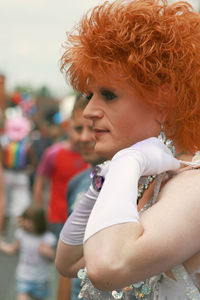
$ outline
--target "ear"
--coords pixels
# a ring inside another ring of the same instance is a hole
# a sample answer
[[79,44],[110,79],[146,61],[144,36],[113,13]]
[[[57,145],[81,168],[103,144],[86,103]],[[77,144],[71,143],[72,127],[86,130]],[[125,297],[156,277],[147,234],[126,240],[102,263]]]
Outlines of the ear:
[[175,93],[173,89],[171,88],[169,84],[164,84],[159,88],[158,95],[157,94],[159,100],[160,98],[160,104],[158,108],[157,109],[157,113],[156,117],[157,121],[161,124],[164,124],[173,106],[173,104],[175,100]]
[[67,120],[66,120],[61,123],[61,127],[65,130],[68,130],[70,125],[70,123],[69,119]]
[[168,115],[169,112],[167,108],[168,107],[164,108],[161,107],[157,109],[156,114],[156,121],[160,124],[164,124]]

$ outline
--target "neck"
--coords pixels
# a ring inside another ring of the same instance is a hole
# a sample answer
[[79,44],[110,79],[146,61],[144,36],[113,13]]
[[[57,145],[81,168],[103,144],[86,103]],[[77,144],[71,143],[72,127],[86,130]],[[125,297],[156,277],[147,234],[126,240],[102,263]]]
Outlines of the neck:
[[107,160],[107,159],[104,158],[100,158],[96,160],[92,162],[91,161],[91,166],[94,167],[98,164],[100,164]]
[[180,160],[186,160],[190,161],[192,159],[193,155],[193,154],[185,149],[184,150],[182,146],[180,146],[175,140],[174,144],[176,149],[176,153],[175,157]]
[[[181,154],[176,156],[176,158],[179,160],[191,162],[193,158],[193,154],[192,153],[188,153],[182,152],[184,153],[179,153]],[[182,163],[181,166],[182,168]]]

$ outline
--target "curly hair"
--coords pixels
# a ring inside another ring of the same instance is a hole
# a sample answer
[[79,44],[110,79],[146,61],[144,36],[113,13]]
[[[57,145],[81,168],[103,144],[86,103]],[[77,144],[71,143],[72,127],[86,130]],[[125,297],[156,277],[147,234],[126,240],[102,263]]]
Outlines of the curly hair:
[[[64,46],[65,51],[61,59],[61,69],[72,86],[76,90],[87,93],[88,79],[97,72],[104,74],[116,69],[120,70],[124,80],[128,81],[135,90],[149,103],[160,109],[167,109],[167,116],[165,126],[169,137],[176,139],[181,147],[193,152],[200,147],[200,16],[188,3],[180,1],[168,6],[167,0],[142,0],[122,1],[117,0],[111,3],[107,1],[89,11],[67,36],[67,41]],[[160,97],[156,96],[161,91]]]

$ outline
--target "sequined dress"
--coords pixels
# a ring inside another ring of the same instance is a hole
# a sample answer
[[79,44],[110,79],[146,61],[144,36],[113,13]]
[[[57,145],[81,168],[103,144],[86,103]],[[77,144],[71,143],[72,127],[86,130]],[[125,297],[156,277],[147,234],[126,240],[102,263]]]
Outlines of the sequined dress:
[[176,267],[172,270],[175,277],[176,281],[169,278],[164,273],[160,275],[151,277],[150,279],[137,283],[131,285],[126,287],[121,290],[115,290],[107,292],[96,289],[88,279],[86,269],[79,270],[78,275],[82,282],[81,284],[82,288],[78,298],[97,300],[101,299],[104,300],[116,300],[114,299],[131,300],[139,299],[146,300],[200,300],[200,295],[198,290],[182,265]]
[[[87,269],[82,269],[78,271],[78,276],[82,281],[81,286],[82,288],[78,298],[97,300],[115,300],[113,299],[132,300],[138,299],[147,300],[200,300],[200,293],[192,279],[191,275],[188,274],[182,264],[175,267],[171,269],[173,275],[176,280],[173,280],[164,273],[157,276],[154,276],[144,281],[138,283],[134,283],[120,290],[106,291],[101,291],[95,288],[87,276]],[[155,186],[154,190],[154,194],[151,200],[141,209],[140,213],[147,209],[152,205],[153,205],[157,197],[164,174],[162,174],[157,177]],[[99,181],[102,185],[104,180],[102,180],[98,175],[99,167],[97,167],[96,172],[93,173],[93,184],[97,184],[99,190],[100,190]],[[147,185],[156,177],[149,176],[147,179],[143,178],[143,186]]]

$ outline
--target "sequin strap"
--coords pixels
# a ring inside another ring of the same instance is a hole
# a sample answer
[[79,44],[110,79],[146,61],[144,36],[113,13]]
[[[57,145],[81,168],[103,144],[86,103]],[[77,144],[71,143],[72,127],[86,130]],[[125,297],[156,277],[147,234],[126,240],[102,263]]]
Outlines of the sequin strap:
[[154,192],[153,197],[151,201],[151,205],[152,205],[156,202],[158,195],[160,191],[161,184],[163,180],[166,175],[166,172],[162,173],[158,175],[154,189]]
[[194,168],[200,168],[200,151],[197,151],[193,157],[192,161],[191,162],[179,160],[181,163],[187,166]]
[[174,276],[177,281],[178,282],[185,287],[186,292],[186,296],[188,300],[200,300],[200,293],[199,291],[192,281],[188,274],[183,265],[178,265],[172,269],[172,272]]
[[200,160],[195,162],[190,162],[179,160],[179,161],[185,165],[196,169],[196,168],[200,168]]

